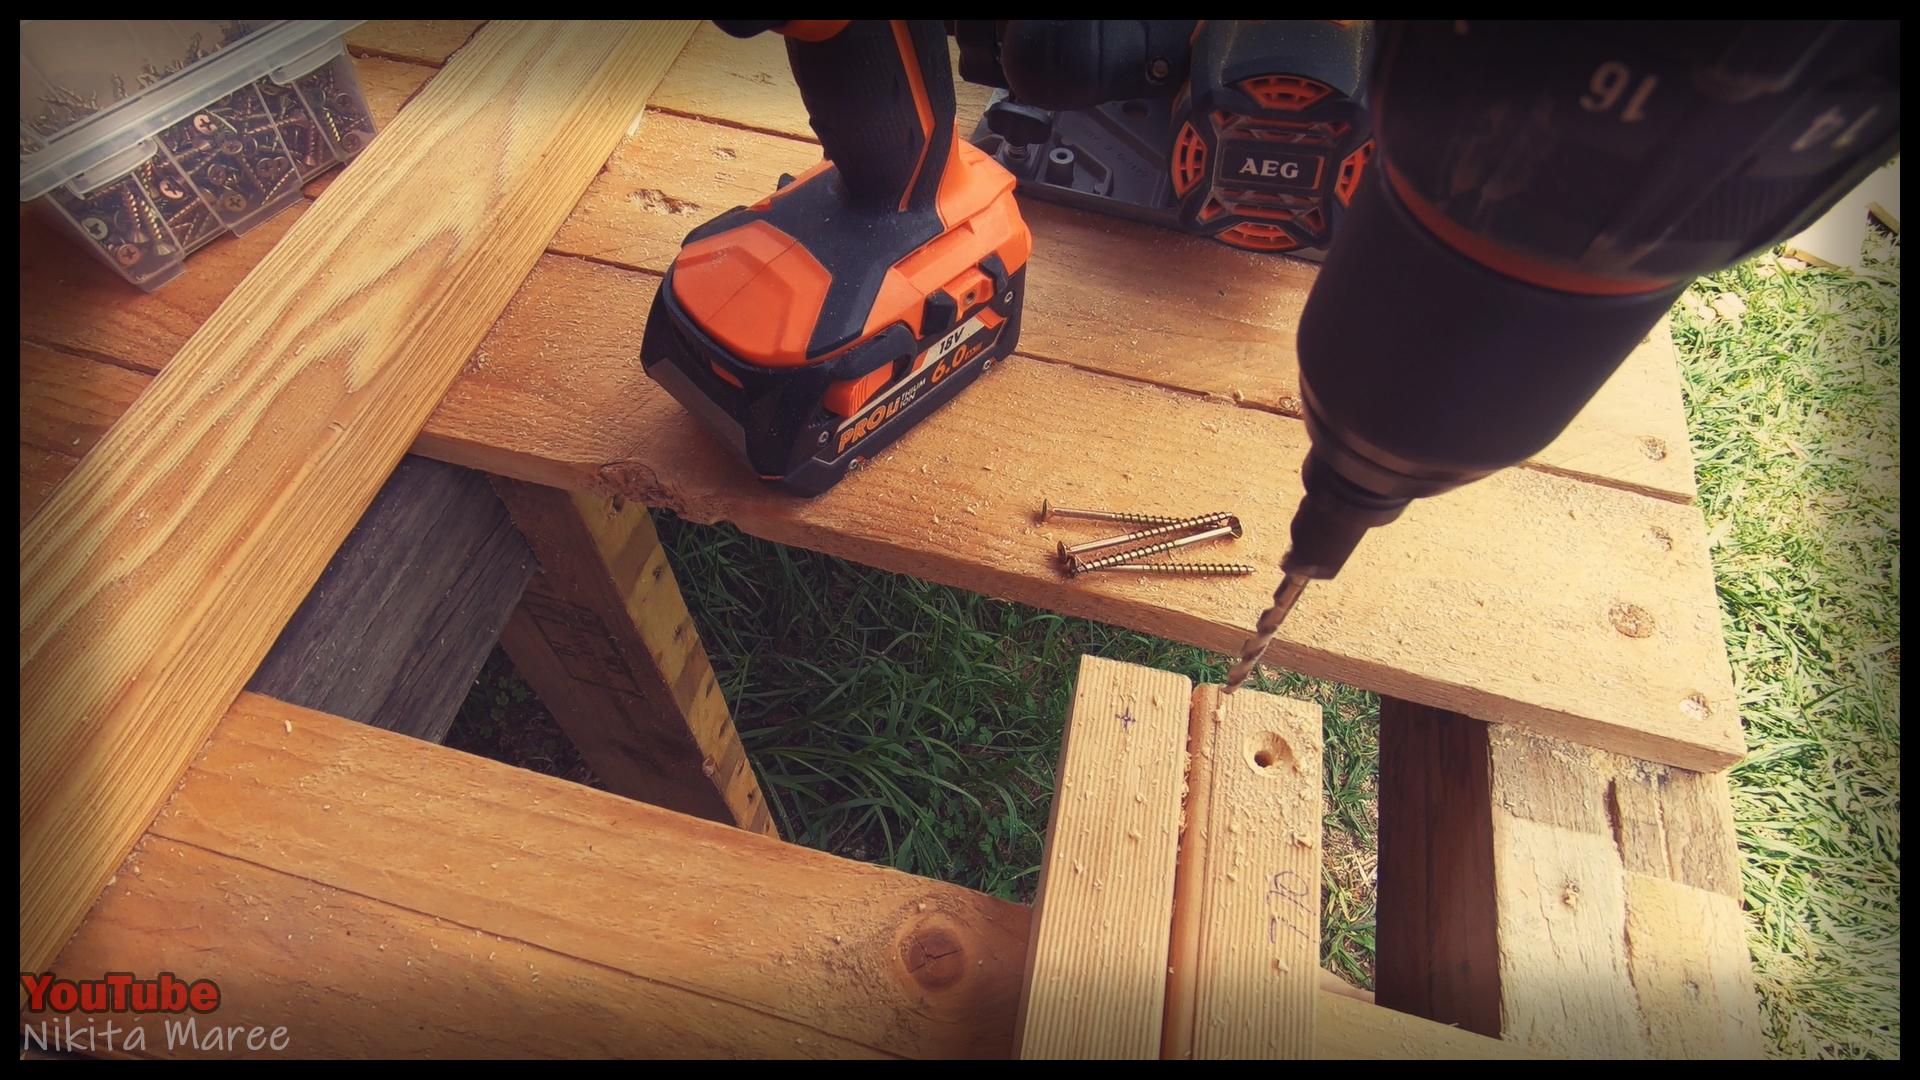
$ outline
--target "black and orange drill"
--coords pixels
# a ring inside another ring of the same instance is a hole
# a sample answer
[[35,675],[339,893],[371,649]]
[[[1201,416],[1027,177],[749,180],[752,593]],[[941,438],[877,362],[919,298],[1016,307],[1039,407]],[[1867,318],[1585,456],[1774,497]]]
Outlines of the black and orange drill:
[[1013,199],[1014,177],[956,134],[954,91],[944,28],[939,21],[819,20],[720,23],[738,37],[772,29],[786,36],[790,64],[826,159],[752,206],[732,209],[690,232],[658,291],[641,345],[644,369],[766,481],[805,495],[823,492],[967,386],[1017,345],[1031,235]]

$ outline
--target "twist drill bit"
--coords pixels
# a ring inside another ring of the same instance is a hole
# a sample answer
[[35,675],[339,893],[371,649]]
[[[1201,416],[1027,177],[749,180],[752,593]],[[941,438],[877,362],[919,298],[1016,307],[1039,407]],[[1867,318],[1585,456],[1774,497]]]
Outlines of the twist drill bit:
[[1222,693],[1231,693],[1240,687],[1248,678],[1273,638],[1311,579],[1287,572],[1274,594],[1272,605],[1262,614],[1256,625],[1255,632],[1243,646],[1240,659],[1229,672]]

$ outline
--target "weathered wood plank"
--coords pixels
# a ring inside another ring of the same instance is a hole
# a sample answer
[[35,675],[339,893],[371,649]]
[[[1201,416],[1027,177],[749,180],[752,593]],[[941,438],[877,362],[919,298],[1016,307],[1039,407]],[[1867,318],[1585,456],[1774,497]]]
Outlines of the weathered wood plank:
[[[53,968],[62,973],[165,970],[215,979],[223,989],[220,1024],[288,1026],[289,1052],[317,1058],[428,1057],[1004,1056],[1009,1053],[1029,929],[1026,909],[954,886],[799,848],[259,697],[244,694],[223,719],[154,829],[124,864]],[[1513,1048],[1328,991],[1319,996],[1320,1057],[1510,1057]],[[142,1056],[286,1056],[194,1048],[167,1053],[163,1031],[151,1022]],[[24,1030],[47,1018],[23,1013]]]
[[[1221,651],[1236,651],[1273,586],[1267,578],[1063,580],[1047,555],[1063,537],[1085,535],[1067,523],[1039,526],[1032,517],[1043,494],[1063,504],[1140,506],[1141,492],[1180,492],[1170,511],[1228,505],[1247,526],[1234,560],[1276,566],[1285,546],[1307,436],[1298,421],[1015,356],[830,493],[805,502],[764,490],[635,364],[643,325],[604,313],[645,310],[657,282],[611,267],[558,258],[544,261],[489,335],[422,435],[420,452],[537,482],[627,496],[699,521],[728,520],[755,534],[985,593],[1153,632]],[[1314,584],[1269,655],[1279,665],[1655,759],[1716,768],[1737,759],[1742,744],[1699,510],[1529,470],[1511,470],[1411,508],[1401,521],[1370,536],[1339,579]],[[569,341],[565,363],[555,363],[554,341]],[[1553,651],[1522,644],[1554,640]]]
[[730,823],[774,837],[777,831],[706,654],[644,505],[499,479],[494,483],[544,567],[502,639],[511,659],[598,776],[613,791],[685,813]]
[[[685,26],[615,33],[594,25],[501,26],[482,35],[365,154],[369,164],[335,187],[245,280],[22,531],[22,968],[39,969],[54,955],[387,474],[477,341],[684,41]],[[493,147],[498,167],[480,172],[464,166],[477,143]]]
[[[1027,927],[1027,909],[960,888],[833,856],[248,695],[232,710],[153,829],[155,835],[436,918],[489,942],[498,937],[581,959],[654,985],[684,1013],[729,1016],[741,1052],[807,1052],[808,1045],[921,1056],[1007,1056]],[[627,1035],[669,1053],[679,1022],[665,1009],[654,1019],[665,1031]]]
[[443,741],[475,679],[539,565],[483,474],[410,455],[393,473],[294,614],[246,686],[255,693],[437,743]]
[[1739,904],[1738,869],[1724,777],[1667,768],[1387,699],[1382,708],[1379,1000],[1382,1005],[1472,1027],[1556,1055],[1616,1058],[1758,1056],[1763,1044]]
[[1216,686],[1200,685],[1192,694],[1188,745],[1190,761],[1173,919],[1173,946],[1162,1057],[1204,1059],[1301,1059],[1314,1057],[1316,1000],[1324,978],[1320,968],[1321,717],[1317,705],[1244,690],[1224,696]]
[[1169,936],[1186,757],[1190,681],[1179,675],[1087,655],[1081,658],[1064,739],[1037,890],[1016,1047],[1022,1058],[1151,1058],[1158,1057],[1167,983]]
[[452,54],[470,41],[483,24],[484,20],[372,20],[352,31],[345,37],[349,51],[356,56],[370,56],[434,66],[443,65]]
[[[1142,489],[1189,491],[1181,505],[1232,505],[1247,524],[1246,562],[1277,564],[1298,489],[1294,465],[1306,445],[1301,425],[1283,418],[1016,357],[829,496],[803,503],[760,489],[635,364],[644,322],[607,313],[645,311],[657,280],[619,268],[547,256],[482,343],[417,442],[416,451],[505,476],[668,506],[697,521],[730,520],[761,536],[1226,651],[1236,650],[1272,587],[1266,579],[1062,581],[1044,555],[1066,532],[1031,522],[1039,496],[1136,505]],[[1404,520],[1370,537],[1340,580],[1317,584],[1284,629],[1272,661],[1289,667],[1655,759],[1716,768],[1737,758],[1741,744],[1700,511],[1528,470],[1514,470],[1413,508]],[[1545,636],[1562,644],[1553,651],[1517,647]],[[1424,629],[1444,622],[1458,632],[1436,637]],[[1114,414],[1135,418],[1123,429],[1105,423]]]

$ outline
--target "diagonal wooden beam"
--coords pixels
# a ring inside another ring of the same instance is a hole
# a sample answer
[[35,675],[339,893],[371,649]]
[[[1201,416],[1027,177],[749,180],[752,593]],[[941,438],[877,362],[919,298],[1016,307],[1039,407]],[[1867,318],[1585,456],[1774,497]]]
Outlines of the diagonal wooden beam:
[[49,963],[400,457],[550,237],[625,132],[692,29],[681,24],[495,23],[470,42],[229,297],[25,528],[21,540],[21,969],[39,970]]
[[494,485],[543,566],[500,639],[514,664],[608,789],[630,797],[777,837],[776,827],[647,509],[640,504],[497,478]]

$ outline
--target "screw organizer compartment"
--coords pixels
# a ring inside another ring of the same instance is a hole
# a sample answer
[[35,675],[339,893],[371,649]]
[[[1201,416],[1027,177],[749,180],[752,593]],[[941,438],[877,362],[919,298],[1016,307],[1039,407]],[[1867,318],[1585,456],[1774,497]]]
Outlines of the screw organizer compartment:
[[21,200],[39,201],[105,264],[149,292],[183,271],[186,255],[222,234],[241,234],[297,202],[303,182],[364,150],[375,129],[342,39],[359,21],[197,22],[93,22],[41,20],[21,23]]

